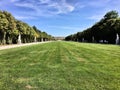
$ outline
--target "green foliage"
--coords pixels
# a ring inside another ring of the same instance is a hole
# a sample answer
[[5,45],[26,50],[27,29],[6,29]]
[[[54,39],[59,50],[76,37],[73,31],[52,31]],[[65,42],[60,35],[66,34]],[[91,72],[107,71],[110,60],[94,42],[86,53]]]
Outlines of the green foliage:
[[[87,29],[82,32],[78,32],[77,34],[74,34],[74,38],[72,35],[67,36],[65,39],[65,40],[80,41],[82,42],[83,40],[81,39],[84,39],[84,42],[92,42],[101,43],[101,39],[102,41],[102,43],[106,43],[115,44],[116,38],[116,34],[118,33],[120,37],[120,19],[117,12],[115,11],[111,11],[107,13],[106,14],[103,19],[102,19],[98,22],[92,26],[93,27]],[[92,40],[93,38],[94,36],[94,41]]]
[[109,19],[115,19],[119,17],[118,12],[116,11],[111,11],[107,13],[106,13],[104,17],[104,19],[108,20]]
[[43,33],[38,29],[34,26],[34,27],[29,26],[28,24],[21,21],[15,19],[11,14],[6,11],[0,11],[0,44],[8,44],[17,43],[18,35],[21,34],[21,38],[23,43],[32,42],[33,42],[35,37],[37,38],[37,41],[42,41],[40,40],[42,37],[46,40],[50,40],[52,39],[52,35],[50,38],[50,34],[49,36],[46,32]]
[[28,46],[17,48],[6,50],[0,51],[0,90],[120,90],[120,47],[118,46],[113,45],[89,44],[84,43],[68,42],[52,42],[50,43]]
[[8,28],[8,23],[9,23],[6,17],[3,13],[4,12],[0,11],[0,29],[2,32],[6,32],[6,31]]

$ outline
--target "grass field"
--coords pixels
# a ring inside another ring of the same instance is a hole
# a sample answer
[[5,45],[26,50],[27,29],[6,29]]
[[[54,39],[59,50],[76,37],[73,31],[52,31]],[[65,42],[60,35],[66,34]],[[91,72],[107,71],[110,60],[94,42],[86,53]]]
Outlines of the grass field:
[[57,42],[52,42],[38,45],[26,46],[12,49],[4,50],[0,51],[0,90],[120,90],[120,46],[110,45],[90,44],[83,43],[69,42],[63,42],[59,41]]

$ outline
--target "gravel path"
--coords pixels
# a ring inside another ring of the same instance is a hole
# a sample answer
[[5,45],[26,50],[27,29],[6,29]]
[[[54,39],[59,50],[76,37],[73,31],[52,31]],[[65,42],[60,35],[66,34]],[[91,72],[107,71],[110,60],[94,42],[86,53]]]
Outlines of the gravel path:
[[0,46],[0,50],[2,50],[12,48],[24,46],[36,44],[39,44],[51,42],[52,41],[48,41],[46,42],[37,42],[31,43],[21,44],[9,45],[4,45]]

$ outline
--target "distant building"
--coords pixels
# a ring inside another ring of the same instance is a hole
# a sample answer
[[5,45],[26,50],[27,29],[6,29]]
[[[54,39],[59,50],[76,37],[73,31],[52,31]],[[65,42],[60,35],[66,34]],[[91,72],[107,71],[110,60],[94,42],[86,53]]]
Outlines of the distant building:
[[64,40],[66,38],[64,37],[54,37],[55,40]]

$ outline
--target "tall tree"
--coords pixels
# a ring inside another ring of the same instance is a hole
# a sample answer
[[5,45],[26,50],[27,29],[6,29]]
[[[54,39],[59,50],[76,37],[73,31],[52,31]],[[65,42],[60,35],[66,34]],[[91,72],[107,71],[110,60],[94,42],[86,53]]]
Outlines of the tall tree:
[[[100,43],[101,42],[106,43],[115,44],[116,35],[117,33],[120,37],[120,19],[118,13],[119,12],[113,11],[109,11],[111,12],[107,12],[101,20],[95,24],[90,28],[87,29],[82,32],[78,32],[77,34],[74,34],[74,37],[80,41],[83,41],[84,38],[84,41],[91,42],[93,41],[92,38],[93,40],[94,38],[94,42]],[[67,36],[65,39],[68,40],[76,40],[74,39],[73,39],[72,35]]]
[[6,37],[6,34],[8,29],[9,23],[5,15],[1,10],[0,13],[0,31],[1,35],[0,36],[1,40],[1,44],[6,44],[6,39],[5,41]]
[[111,19],[115,19],[119,17],[119,16],[117,11],[111,11],[109,12],[104,15],[104,19],[106,20]]
[[6,17],[6,18],[8,21],[8,29],[6,33],[7,33],[6,36],[6,42],[7,44],[11,44],[12,42],[12,38],[14,37],[14,33],[16,33],[16,24],[15,19],[11,14],[6,11],[3,11],[3,13]]

